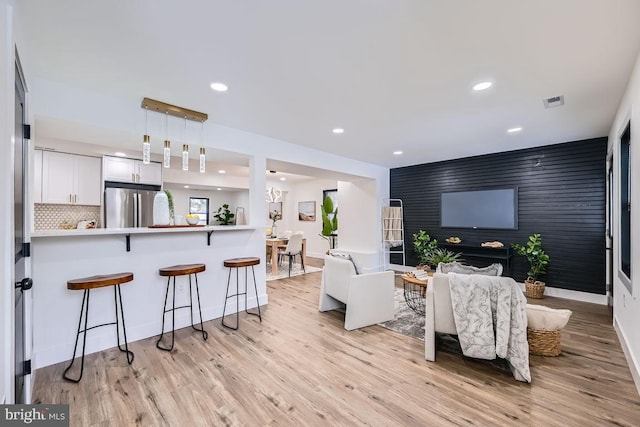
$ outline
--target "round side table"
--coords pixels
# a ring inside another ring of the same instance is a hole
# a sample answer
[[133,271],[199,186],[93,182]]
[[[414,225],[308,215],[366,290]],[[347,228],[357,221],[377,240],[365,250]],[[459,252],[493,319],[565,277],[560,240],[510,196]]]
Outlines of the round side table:
[[428,282],[427,280],[418,279],[414,277],[406,275],[402,275],[404,291],[404,297],[407,304],[413,311],[420,315],[425,316],[425,308],[426,290]]

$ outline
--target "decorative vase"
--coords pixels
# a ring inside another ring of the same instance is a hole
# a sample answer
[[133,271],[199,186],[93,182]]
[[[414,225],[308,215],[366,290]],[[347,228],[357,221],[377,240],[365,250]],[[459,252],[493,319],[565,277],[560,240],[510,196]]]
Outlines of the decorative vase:
[[153,209],[153,221],[154,225],[170,225],[170,214],[169,207],[168,198],[165,192],[161,191],[156,194],[154,198]]
[[277,236],[277,226],[274,224],[271,229],[272,230],[271,233],[272,238],[276,238]]

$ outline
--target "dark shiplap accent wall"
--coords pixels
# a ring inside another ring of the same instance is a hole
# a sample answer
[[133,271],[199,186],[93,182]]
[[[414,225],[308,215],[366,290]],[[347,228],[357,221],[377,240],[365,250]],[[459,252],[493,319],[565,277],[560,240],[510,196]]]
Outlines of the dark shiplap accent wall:
[[[605,167],[607,138],[593,139],[480,156],[392,169],[390,175],[390,196],[403,200],[407,257],[407,265],[417,265],[418,261],[413,251],[412,234],[423,228],[440,242],[450,236],[458,236],[467,244],[479,244],[485,241],[499,240],[508,246],[515,242],[524,243],[529,235],[537,232],[543,236],[543,246],[551,258],[545,280],[548,286],[600,294],[605,294]],[[440,196],[442,192],[494,189],[518,186],[518,230],[478,230],[454,228],[440,228]],[[526,259],[515,254],[513,260],[513,277],[519,281],[525,280],[528,267]]]

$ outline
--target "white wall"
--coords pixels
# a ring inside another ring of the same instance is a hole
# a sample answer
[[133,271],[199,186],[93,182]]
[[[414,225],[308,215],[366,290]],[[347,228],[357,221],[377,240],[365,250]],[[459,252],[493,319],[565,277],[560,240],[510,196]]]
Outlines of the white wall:
[[[312,179],[314,180],[304,181],[293,186],[291,190],[287,192],[287,199],[285,204],[283,204],[287,221],[284,229],[294,231],[302,231],[306,239],[306,248],[307,256],[313,257],[322,258],[329,248],[329,242],[319,236],[322,230],[321,203],[322,205],[323,190],[337,189],[337,181],[324,179]],[[316,221],[300,221],[298,218],[298,202],[315,201],[316,205]]]
[[388,194],[388,181],[376,181],[372,179],[356,179],[350,182],[338,181],[339,208],[339,230],[338,249],[348,251],[357,258],[366,271],[381,271],[385,264],[382,253],[381,208],[382,199],[376,196],[381,193]]
[[224,204],[229,204],[229,208],[234,215],[236,207],[240,206],[245,207],[248,203],[249,190],[236,191],[198,190],[179,188],[172,187],[166,187],[171,191],[174,201],[174,209],[175,215],[181,215],[185,218],[188,213],[189,203],[189,197],[209,198],[210,225],[216,225],[219,223],[213,218],[212,213],[216,212],[218,208]]
[[[614,233],[614,323],[619,336],[626,351],[628,360],[637,387],[640,394],[640,330],[638,326],[640,322],[640,272],[640,210],[636,204],[636,209],[632,209],[631,226],[631,273],[632,293],[627,289],[618,277],[619,255],[619,234]],[[614,200],[619,200],[620,189],[619,146],[620,136],[626,126],[629,119],[631,119],[631,199],[636,201],[640,199],[640,141],[640,55],[639,55],[628,86],[617,113],[609,135],[609,151],[613,150],[614,158],[614,179],[615,183]],[[614,218],[617,220],[613,230],[620,230],[619,211],[619,204],[614,202]]]

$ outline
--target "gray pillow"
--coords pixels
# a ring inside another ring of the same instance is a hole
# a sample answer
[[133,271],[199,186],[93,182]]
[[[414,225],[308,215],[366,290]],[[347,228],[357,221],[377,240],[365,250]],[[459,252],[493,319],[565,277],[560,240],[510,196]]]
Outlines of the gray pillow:
[[436,272],[442,273],[446,274],[451,272],[461,274],[475,274],[491,276],[501,276],[503,270],[503,266],[499,263],[495,263],[490,265],[486,267],[480,268],[468,265],[463,264],[458,262],[451,262],[449,263],[439,263],[437,267]]
[[350,254],[346,253],[330,251],[329,255],[338,258],[351,261],[352,264],[354,268],[356,275],[360,275],[357,267],[353,259]]

